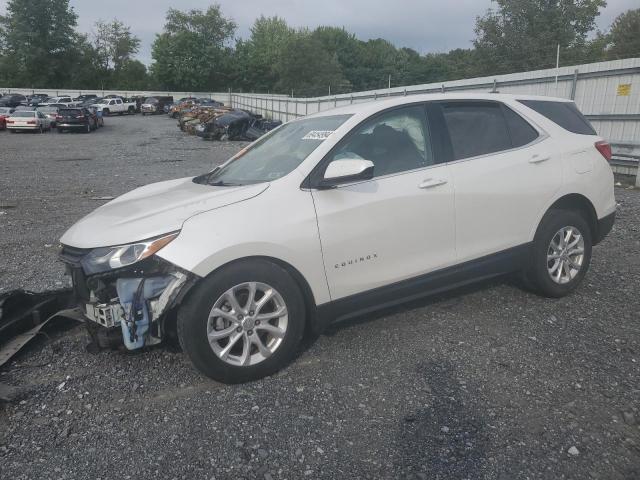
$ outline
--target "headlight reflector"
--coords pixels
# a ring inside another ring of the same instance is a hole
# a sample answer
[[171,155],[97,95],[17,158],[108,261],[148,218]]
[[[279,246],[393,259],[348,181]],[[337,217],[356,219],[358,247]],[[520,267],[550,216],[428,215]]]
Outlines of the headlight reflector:
[[172,241],[178,236],[179,232],[173,232],[168,234],[131,244],[111,247],[96,248],[84,257],[81,262],[84,271],[86,275],[90,275],[128,266],[149,257],[157,252]]

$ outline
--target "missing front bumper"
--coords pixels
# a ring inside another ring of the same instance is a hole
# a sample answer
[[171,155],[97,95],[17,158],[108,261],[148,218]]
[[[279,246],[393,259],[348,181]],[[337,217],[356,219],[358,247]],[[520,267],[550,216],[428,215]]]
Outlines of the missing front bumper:
[[197,277],[169,263],[157,258],[151,258],[131,267],[87,277],[83,272],[80,263],[77,259],[86,253],[82,251],[75,252],[71,249],[66,249],[60,254],[61,259],[67,263],[73,282],[77,302],[80,306],[91,330],[108,330],[113,334],[120,329],[123,344],[130,350],[160,343],[165,337],[165,323],[167,318],[195,282]]

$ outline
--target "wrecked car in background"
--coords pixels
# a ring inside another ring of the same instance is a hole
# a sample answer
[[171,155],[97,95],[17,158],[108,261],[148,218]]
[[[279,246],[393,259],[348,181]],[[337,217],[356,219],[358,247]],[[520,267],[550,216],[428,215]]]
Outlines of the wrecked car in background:
[[164,108],[166,104],[171,104],[174,100],[172,96],[155,96],[153,97],[147,97],[141,105],[140,110],[143,115],[152,114],[157,114],[164,113]]

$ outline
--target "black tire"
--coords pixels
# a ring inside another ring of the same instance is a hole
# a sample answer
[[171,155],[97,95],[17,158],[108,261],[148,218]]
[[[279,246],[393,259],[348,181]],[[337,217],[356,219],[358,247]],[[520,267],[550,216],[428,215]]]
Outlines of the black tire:
[[92,130],[91,127],[91,126],[88,122],[84,131],[84,133],[90,134]]
[[60,134],[64,133],[64,129],[58,127],[57,130],[59,134]]
[[[287,365],[295,355],[304,332],[305,318],[305,307],[303,297],[297,284],[286,270],[271,262],[257,259],[248,261],[237,262],[222,269],[203,280],[185,300],[178,312],[177,331],[181,347],[188,356],[197,370],[215,380],[225,383],[241,383],[259,379],[273,374]],[[288,324],[282,342],[273,354],[259,363],[249,366],[237,366],[231,365],[220,359],[212,349],[207,338],[207,322],[210,311],[218,298],[231,288],[246,282],[261,282],[270,285],[279,292],[285,302],[288,314]]]
[[[554,209],[546,213],[539,226],[534,239],[530,263],[524,273],[525,283],[538,293],[546,297],[558,298],[568,295],[578,287],[584,278],[589,268],[592,254],[592,240],[591,231],[587,222],[580,213],[570,210]],[[547,255],[550,248],[551,241],[560,230],[566,227],[574,227],[581,233],[584,243],[584,250],[581,268],[571,280],[563,284],[558,283],[552,279],[548,269]]]
[[135,108],[133,107],[129,107],[128,110],[128,114],[130,115],[134,115],[135,113]]
[[110,110],[108,108],[104,108],[106,109],[103,109],[103,114],[104,116],[108,116],[110,114]]

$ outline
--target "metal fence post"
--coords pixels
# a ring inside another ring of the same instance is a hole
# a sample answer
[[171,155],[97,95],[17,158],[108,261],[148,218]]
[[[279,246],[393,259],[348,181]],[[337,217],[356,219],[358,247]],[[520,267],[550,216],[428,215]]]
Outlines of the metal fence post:
[[573,78],[572,83],[570,98],[571,100],[575,100],[579,71],[578,69],[575,69]]

